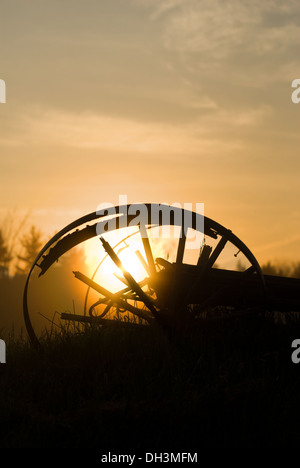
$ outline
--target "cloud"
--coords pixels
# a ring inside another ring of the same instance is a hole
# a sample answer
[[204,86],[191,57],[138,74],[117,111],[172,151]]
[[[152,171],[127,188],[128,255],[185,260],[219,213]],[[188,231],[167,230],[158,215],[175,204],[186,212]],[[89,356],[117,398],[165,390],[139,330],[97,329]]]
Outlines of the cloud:
[[137,4],[152,8],[152,19],[164,21],[165,43],[168,48],[193,52],[200,52],[212,54],[218,60],[232,54],[236,48],[243,46],[244,50],[262,54],[271,52],[270,50],[278,52],[278,48],[285,49],[295,45],[295,40],[299,35],[300,27],[298,22],[300,11],[299,2],[292,0],[284,3],[278,0],[267,0],[263,2],[259,0],[252,0],[247,2],[238,0],[199,0],[163,0],[159,2],[151,0],[137,1]]
[[[282,5],[277,2],[263,2],[255,0],[250,2],[232,1],[219,1],[203,0],[199,2],[186,2],[185,7],[181,8],[178,13],[171,16],[166,27],[165,43],[167,47],[192,52],[199,52],[213,59],[218,60],[226,58],[234,53],[237,49],[246,52],[251,52],[262,55],[285,50],[294,45],[300,31],[300,26],[290,22],[286,24],[265,24],[268,13],[284,13]],[[295,10],[299,8],[292,1],[290,7],[293,3]]]
[[[89,112],[77,114],[58,110],[32,110],[22,116],[17,124],[19,130],[13,141],[15,145],[27,145],[33,148],[37,146],[58,146],[75,148],[96,149],[118,152],[126,154],[131,153],[151,154],[155,156],[173,154],[192,156],[203,154],[216,154],[222,147],[222,153],[231,151],[246,144],[242,139],[243,132],[259,126],[271,113],[270,109],[263,106],[238,112],[227,111],[220,109],[215,109],[208,115],[200,117],[193,121],[179,125],[161,123],[136,121],[125,118],[111,117]],[[238,132],[241,138],[235,137]],[[236,135],[232,139],[230,135]]]
[[282,248],[291,244],[296,243],[298,244],[300,240],[300,235],[298,234],[299,235],[288,236],[282,239],[282,237],[280,240],[264,244],[257,247],[256,248],[256,253],[260,253],[271,250],[275,252]]
[[265,69],[263,74],[271,76],[275,73],[276,77],[282,79],[278,70],[286,69],[290,63],[295,63],[300,35],[300,3],[294,0],[283,2],[279,0],[253,0],[249,1],[231,0],[185,0],[181,1],[173,0],[163,0],[159,2],[151,0],[136,1],[141,6],[146,6],[151,11],[150,19],[161,23],[162,39],[165,49],[171,53],[178,53],[187,70],[191,72],[199,73],[204,70],[215,74],[217,70],[223,70],[222,80],[230,81],[235,76],[237,84],[242,74],[247,75],[251,71],[251,79],[256,69],[262,75],[261,67]]

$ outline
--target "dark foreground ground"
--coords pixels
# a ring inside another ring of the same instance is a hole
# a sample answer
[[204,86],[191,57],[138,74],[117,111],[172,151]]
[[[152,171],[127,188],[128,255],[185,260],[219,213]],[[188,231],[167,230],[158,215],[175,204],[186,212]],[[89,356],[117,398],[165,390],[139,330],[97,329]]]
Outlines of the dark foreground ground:
[[37,353],[23,340],[7,343],[7,364],[0,364],[0,448],[68,448],[93,449],[88,452],[106,453],[110,450],[115,453],[166,451],[177,452],[199,451],[207,447],[287,447],[298,446],[300,438],[300,364],[293,364],[291,342],[300,337],[300,323],[276,324],[273,319],[247,318],[228,322],[204,323],[179,340],[152,329],[126,330],[121,329],[89,330],[81,335],[45,339],[42,353]]

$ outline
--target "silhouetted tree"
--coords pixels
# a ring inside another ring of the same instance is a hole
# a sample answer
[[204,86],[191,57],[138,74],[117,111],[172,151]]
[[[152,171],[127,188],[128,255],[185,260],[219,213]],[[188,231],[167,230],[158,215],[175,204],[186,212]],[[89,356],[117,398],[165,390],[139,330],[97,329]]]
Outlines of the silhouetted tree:
[[284,276],[286,277],[291,276],[291,266],[286,262],[281,262],[273,263],[269,260],[268,262],[262,265],[261,268],[263,273],[267,275],[280,276]]
[[34,226],[31,227],[28,233],[23,235],[20,241],[23,250],[21,254],[17,255],[18,262],[16,266],[16,272],[19,274],[27,274],[30,268],[41,249],[43,245],[43,239],[42,241],[43,236],[42,232]]
[[292,272],[291,276],[298,278],[300,278],[300,261],[297,261],[299,262],[294,263],[292,268]]
[[[4,242],[6,252],[2,251],[2,258],[0,255],[0,264],[5,266],[7,268],[12,268],[14,271],[14,263],[16,260],[16,247],[18,243],[19,237],[26,224],[28,219],[29,213],[23,214],[19,213],[15,210],[10,210],[1,220],[1,233],[2,241],[0,241],[2,247]],[[3,257],[6,259],[3,262]]]
[[0,265],[3,266],[8,267],[9,264],[12,259],[12,256],[9,251],[6,243],[1,229],[0,230]]

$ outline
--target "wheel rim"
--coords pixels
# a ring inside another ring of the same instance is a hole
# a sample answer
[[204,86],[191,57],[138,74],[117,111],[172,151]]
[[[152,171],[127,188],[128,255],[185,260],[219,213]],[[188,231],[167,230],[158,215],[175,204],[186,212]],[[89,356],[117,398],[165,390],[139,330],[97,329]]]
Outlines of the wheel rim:
[[[243,284],[251,285],[250,296],[259,289],[259,306],[264,305],[266,298],[265,281],[258,262],[248,247],[228,229],[211,219],[203,215],[167,205],[148,204],[144,205],[137,204],[112,207],[102,212],[91,213],[75,221],[64,228],[49,240],[38,255],[31,268],[26,281],[23,298],[23,309],[25,323],[30,340],[37,347],[39,342],[28,306],[28,298],[30,279],[35,267],[40,269],[39,277],[45,275],[50,268],[62,255],[80,244],[95,238],[101,238],[102,246],[110,260],[114,262],[127,286],[119,290],[117,296],[108,289],[104,288],[98,282],[95,290],[95,273],[90,277],[81,272],[74,276],[87,285],[83,317],[103,319],[110,312],[123,309],[143,322],[156,322],[166,316],[172,321],[180,315],[179,311],[189,311],[189,317],[195,319],[205,310],[225,301],[234,303]],[[144,282],[137,280],[122,264],[115,250],[117,246],[135,235],[140,236],[143,252],[139,261],[144,264],[148,276]],[[153,241],[149,233],[163,227],[177,228],[176,246],[173,250],[173,262],[163,257],[156,258],[153,252]],[[232,251],[232,261],[240,254],[249,264],[242,271],[238,272],[229,268],[215,267],[229,245]],[[187,251],[187,230],[204,235],[200,240],[197,264],[189,264],[185,262]],[[117,244],[110,244],[106,239],[111,233],[134,227],[138,230],[133,234],[127,235]],[[87,295],[91,288],[100,294],[99,303],[87,312]],[[160,214],[154,221],[149,216],[153,207]],[[135,214],[146,207],[142,217]],[[159,208],[165,210],[165,219],[160,213]],[[97,273],[104,261],[98,264]],[[94,312],[98,306],[102,310]],[[96,220],[97,223],[87,224]],[[64,320],[68,319],[64,313]],[[105,314],[103,308],[107,308]]]

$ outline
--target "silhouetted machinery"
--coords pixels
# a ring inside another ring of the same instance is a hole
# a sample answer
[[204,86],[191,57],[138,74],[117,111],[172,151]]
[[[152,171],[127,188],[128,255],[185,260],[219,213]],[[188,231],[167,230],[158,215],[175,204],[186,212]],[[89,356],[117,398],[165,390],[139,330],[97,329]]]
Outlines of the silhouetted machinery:
[[[35,269],[39,269],[39,278],[44,275],[62,256],[80,244],[93,241],[97,243],[95,248],[101,257],[92,273],[73,271],[75,278],[86,286],[84,305],[81,313],[62,312],[58,314],[59,326],[64,322],[102,326],[119,323],[123,326],[160,324],[167,326],[183,327],[203,318],[240,317],[249,314],[263,314],[267,311],[300,312],[300,279],[264,275],[254,255],[244,243],[228,229],[200,213],[163,204],[133,204],[107,208],[84,216],[65,227],[47,242],[35,260],[28,275],[24,291],[23,306],[25,324],[32,344],[39,344],[38,334],[34,324],[36,311],[29,311],[28,298],[30,279]],[[46,317],[53,326],[53,317]]]

